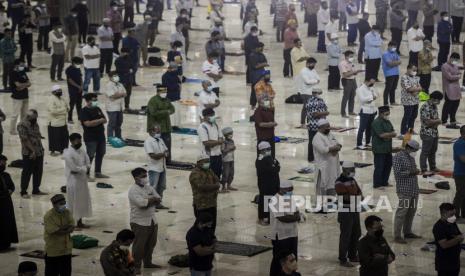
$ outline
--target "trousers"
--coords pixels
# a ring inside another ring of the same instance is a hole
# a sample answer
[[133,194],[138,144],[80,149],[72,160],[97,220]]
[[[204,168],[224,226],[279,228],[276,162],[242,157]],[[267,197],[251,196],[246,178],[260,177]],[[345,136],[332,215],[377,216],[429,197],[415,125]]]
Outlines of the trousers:
[[284,49],[283,52],[284,65],[283,69],[283,73],[284,77],[294,76],[293,75],[293,69],[291,59],[291,52],[292,48],[288,49]]
[[365,59],[366,68],[365,75],[365,79],[368,80],[373,79],[378,80],[378,73],[380,68],[381,62],[381,58],[376,58],[378,59]]
[[111,70],[112,65],[113,61],[113,48],[107,48],[103,49],[100,49],[100,63],[99,65],[100,75],[104,76],[104,73],[108,74]]
[[392,154],[390,153],[374,153],[374,167],[373,180],[374,188],[375,188],[388,185],[389,177],[391,172],[392,164]]
[[23,168],[21,174],[21,195],[27,194],[27,191],[31,177],[32,175],[33,185],[33,189],[32,193],[36,193],[40,191],[39,186],[40,188],[43,171],[43,166],[44,156],[38,156],[34,159],[32,159],[27,155],[22,155],[23,164]]
[[101,141],[93,141],[85,142],[87,153],[89,157],[91,164],[95,156],[95,173],[101,173],[101,169],[103,161],[103,158],[106,152],[106,144],[105,140]]
[[401,123],[401,135],[404,135],[407,131],[409,129],[414,129],[415,121],[418,115],[418,109],[419,105],[418,104],[416,105],[410,105],[408,106],[404,105],[404,114]]
[[393,76],[389,76],[385,78],[385,87],[383,95],[384,105],[393,104],[395,103],[395,93],[398,83],[399,79],[399,75],[395,75]]
[[64,64],[65,55],[57,55],[53,54],[52,57],[52,61],[50,71],[50,76],[51,80],[58,80],[62,79],[62,75]]
[[337,66],[329,66],[328,85],[328,90],[336,89],[340,89],[341,76],[340,74],[339,67]]
[[422,142],[420,158],[420,165],[421,171],[427,171],[428,167],[427,165],[427,161],[428,161],[430,170],[432,170],[436,169],[436,154],[438,147],[438,137],[434,137],[426,135],[420,135]]
[[360,218],[360,214],[356,212],[342,212],[338,214],[338,221],[340,225],[339,250],[339,260],[342,262],[346,262],[347,258],[352,259],[357,258],[357,247],[358,241],[361,235]]
[[152,264],[152,255],[157,242],[158,224],[154,224],[153,219],[150,226],[144,226],[134,223],[130,223],[131,230],[134,232],[135,236],[132,247],[132,251],[134,259],[134,264],[136,268],[141,268],[142,262],[146,265]]
[[459,219],[460,217],[464,218],[465,216],[465,175],[454,175],[454,179],[456,187],[456,191],[455,196],[453,202],[454,205],[456,210],[456,215]]
[[356,93],[357,86],[356,81],[355,79],[344,79],[343,77],[342,81],[343,89],[343,94],[340,112],[341,110],[341,115],[345,116],[346,114],[346,107],[348,103],[348,109],[349,113],[353,113],[355,101],[354,101]]
[[447,122],[450,117],[450,122],[451,124],[456,123],[456,115],[458,108],[460,104],[460,100],[451,100],[448,98],[446,93],[444,93],[444,100],[445,98],[444,104],[442,110],[441,119],[443,124],[447,123]]
[[121,127],[123,123],[123,112],[121,111],[107,111],[108,116],[107,137],[117,137],[121,139],[122,137],[122,132]]
[[397,208],[394,221],[394,236],[397,238],[402,237],[401,233],[403,230],[404,235],[411,234],[412,232],[412,226],[415,215],[417,208],[418,200],[418,196],[415,197],[398,194],[399,202],[398,208]]
[[148,174],[149,178],[149,182],[150,184],[156,191],[160,196],[161,197],[163,197],[163,193],[166,188],[166,170],[161,172],[157,172],[152,170],[149,170]]
[[16,130],[17,125],[18,117],[20,117],[20,121],[22,121],[25,119],[27,112],[29,108],[29,99],[12,99],[12,111],[10,125],[10,133],[17,133],[17,128]]
[[71,276],[72,270],[72,256],[70,255],[65,255],[61,256],[51,257],[45,256],[45,276]]
[[362,144],[363,138],[363,134],[365,134],[365,145],[370,144],[371,138],[371,125],[374,119],[375,119],[376,113],[370,114],[363,113],[361,109],[359,116],[360,114],[360,122],[358,131],[357,136],[357,146],[361,146]]

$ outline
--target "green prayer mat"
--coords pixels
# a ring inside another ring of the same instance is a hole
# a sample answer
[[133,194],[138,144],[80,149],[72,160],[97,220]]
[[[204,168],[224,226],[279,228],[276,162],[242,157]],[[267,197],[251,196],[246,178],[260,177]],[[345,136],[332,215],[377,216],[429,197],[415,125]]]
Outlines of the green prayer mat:
[[295,176],[297,177],[292,177],[287,180],[289,180],[301,182],[313,182],[314,180],[313,178],[305,177]]

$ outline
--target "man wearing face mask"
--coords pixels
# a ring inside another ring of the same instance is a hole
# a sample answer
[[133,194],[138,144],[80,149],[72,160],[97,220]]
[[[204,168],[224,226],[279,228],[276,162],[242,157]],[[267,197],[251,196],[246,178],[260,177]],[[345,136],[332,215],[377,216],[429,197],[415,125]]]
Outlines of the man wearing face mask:
[[364,47],[365,56],[366,70],[365,75],[365,79],[370,79],[374,78],[374,79],[378,80],[378,74],[381,62],[382,56],[382,48],[383,42],[382,38],[380,34],[380,27],[377,25],[373,25],[370,32],[367,33],[364,37],[364,41],[365,49]]
[[[283,37],[284,37],[284,42],[283,57],[284,61],[283,74],[285,78],[294,76],[291,60],[291,51],[294,46],[295,46],[294,43],[295,39],[299,38],[299,36],[297,30],[297,21],[293,19],[290,19],[287,23],[288,27],[285,29]],[[297,71],[296,74],[298,73]]]
[[437,41],[439,45],[439,51],[437,59],[438,65],[432,70],[440,71],[443,64],[447,62],[447,58],[449,55],[451,43],[451,38],[453,27],[449,20],[449,14],[444,11],[440,13],[441,19],[437,25]]
[[174,107],[175,111],[171,116],[171,121],[174,129],[178,128],[181,124],[181,106],[179,102],[181,98],[181,92],[182,88],[181,81],[181,77],[178,76],[178,65],[174,62],[170,62],[167,70],[162,76],[162,85],[167,86],[167,95],[166,97],[170,100]]
[[27,191],[31,177],[33,178],[33,188],[32,195],[45,195],[46,193],[41,192],[39,188],[41,184],[42,174],[43,170],[44,150],[41,141],[42,137],[39,126],[37,122],[38,115],[36,110],[31,109],[27,113],[24,119],[18,124],[17,129],[21,141],[22,151],[23,169],[21,175],[21,196],[24,198],[29,198]]
[[16,126],[18,117],[20,117],[20,121],[24,121],[29,105],[29,87],[32,85],[25,71],[26,67],[22,61],[17,58],[14,62],[14,70],[10,74],[9,79],[12,92],[11,97],[13,101],[13,109],[12,107],[13,114],[11,115],[10,128],[10,135],[17,135]]
[[78,31],[79,33],[78,25],[77,12],[72,11],[72,12],[65,17],[64,16],[63,32],[65,35],[67,39],[66,47],[65,52],[65,62],[69,62],[75,55],[76,48],[78,39]]
[[216,94],[212,92],[213,88],[210,81],[208,80],[203,80],[202,83],[202,91],[199,93],[198,98],[198,114],[201,119],[202,115],[202,111],[207,108],[214,109],[220,105],[220,101],[216,95]]
[[123,24],[124,28],[129,28],[132,24],[133,26],[134,18],[134,4],[135,0],[124,0],[124,15]]
[[274,101],[273,103],[276,94],[271,84],[271,72],[268,70],[266,70],[261,73],[263,74],[259,81],[254,85],[254,92],[255,99],[251,99],[251,105],[251,106],[255,107],[255,105],[252,105],[255,102],[260,99],[266,97],[269,101],[270,99],[270,107],[274,107]]
[[452,43],[455,44],[461,44],[460,40],[460,36],[462,29],[463,21],[464,17],[465,5],[464,1],[460,0],[451,0],[449,6],[450,4],[449,9],[452,22],[453,26],[452,35]]
[[123,85],[126,91],[126,95],[124,99],[124,104],[125,110],[130,109],[130,100],[132,89],[132,62],[130,58],[129,54],[131,50],[123,47],[119,56],[115,61],[115,70],[119,78],[119,82]]
[[[414,219],[417,208],[419,197],[418,175],[420,174],[420,170],[416,167],[415,157],[420,147],[419,143],[414,140],[409,140],[404,149],[398,153],[393,158],[393,168],[396,184],[396,190],[399,202],[395,216],[394,225],[394,237],[396,243],[405,244],[407,243],[405,239],[419,239],[420,237],[412,232],[413,219]],[[401,231],[405,235],[402,239]]]
[[184,48],[183,46],[185,56],[187,57],[188,55],[189,47],[190,43],[189,38],[189,30],[191,26],[191,23],[190,18],[186,9],[182,9],[180,15],[176,20],[175,22],[175,26],[180,26],[181,29],[180,29],[185,41],[184,42]]
[[419,23],[415,22],[410,29],[408,29],[407,33],[409,52],[409,64],[413,64],[417,66],[418,66],[418,55],[421,50],[422,50],[423,46],[423,41],[425,38],[425,36],[423,32],[419,27]]
[[100,257],[100,262],[102,266],[105,276],[133,276],[135,272],[134,264],[129,257],[131,253],[129,249],[135,238],[134,232],[128,229],[123,229],[116,235],[116,239],[101,252]]
[[401,79],[401,85],[402,89],[401,94],[401,103],[404,108],[404,113],[401,124],[401,130],[400,128],[401,135],[397,138],[401,139],[406,134],[409,129],[414,129],[415,121],[418,115],[419,100],[418,93],[423,90],[419,83],[420,79],[417,75],[417,66],[410,64],[407,67],[407,71],[405,75]]
[[387,25],[387,13],[389,9],[389,1],[387,0],[375,0],[376,18],[376,26],[378,26],[382,38],[384,38],[383,35]]
[[433,0],[424,0],[423,7],[422,5],[422,10],[424,17],[423,24],[423,28],[425,36],[425,40],[427,40],[432,41],[433,35],[434,37],[436,19],[435,18],[438,13],[438,11],[434,6]]
[[83,59],[79,57],[73,57],[71,61],[72,63],[65,71],[67,82],[69,98],[69,105],[70,107],[68,115],[68,124],[73,124],[73,110],[75,106],[79,121],[79,117],[82,107],[82,92],[83,88],[82,84],[83,82],[82,77],[82,73],[80,67],[83,61]]
[[[445,97],[445,102],[443,106],[441,120],[442,118],[442,124],[449,128],[458,129],[457,123],[456,116],[457,111],[460,104],[461,97],[461,89],[460,85],[461,73],[459,67],[460,54],[454,52],[451,55],[447,63],[443,64],[441,69],[442,73],[442,84]],[[448,120],[450,124],[447,124]]]
[[396,49],[396,51],[400,56],[400,48],[402,40],[403,34],[403,25],[407,18],[404,14],[403,12],[402,5],[401,3],[397,3],[395,4],[391,3],[392,7],[392,9],[390,12],[390,21],[391,37],[391,41],[393,41],[397,44],[395,45]]
[[[105,128],[104,125],[108,122],[99,106],[98,98],[97,94],[92,93],[84,94],[84,99],[86,104],[81,111],[80,118],[84,132],[84,140],[87,152],[91,163],[95,156],[95,168],[94,173],[96,178],[109,178],[101,172],[103,160],[106,150]],[[90,181],[94,181],[90,176],[90,168],[87,172]]]
[[[250,75],[249,80],[252,83],[251,88],[250,101],[249,101],[251,108],[252,113],[256,105],[257,96],[255,89],[256,84],[266,75],[266,67],[270,67],[269,66],[266,56],[263,53],[264,44],[260,42],[256,46],[255,51],[251,53],[248,59],[248,74]],[[253,121],[253,115],[250,120]]]
[[360,220],[360,213],[357,211],[359,202],[361,201],[363,197],[362,192],[355,179],[355,164],[351,161],[344,161],[342,165],[342,174],[336,179],[335,190],[339,198],[343,203],[342,207],[346,209],[338,212],[338,222],[340,223],[339,256],[340,265],[346,267],[354,267],[353,262],[359,262],[357,251],[357,244],[361,235]]
[[84,59],[84,68],[85,74],[83,88],[83,93],[88,94],[91,78],[93,83],[93,93],[98,94],[100,90],[100,79],[101,77],[99,69],[101,56],[100,49],[95,43],[95,37],[89,36],[87,40],[87,44],[82,49],[82,55]]
[[[376,81],[373,79],[367,80],[357,89],[356,93],[358,97],[360,103],[361,109],[359,114],[360,116],[360,122],[357,137],[357,142],[356,149],[364,149],[370,146],[371,136],[371,128],[372,123],[375,118],[377,111],[375,102],[378,97],[378,93],[373,87]],[[363,135],[365,132],[365,146],[362,145]]]
[[217,200],[218,192],[221,186],[220,184],[220,180],[211,168],[211,162],[209,156],[202,153],[197,159],[196,167],[193,169],[189,176],[189,181],[191,186],[193,197],[193,204],[194,214],[197,220],[201,218],[202,215],[207,214],[211,216],[211,233],[214,234],[216,229],[217,213]]
[[19,42],[21,51],[20,52],[20,59],[25,63],[27,59],[28,68],[27,69],[28,71],[36,67],[32,65],[33,43],[33,31],[36,27],[31,21],[30,15],[25,15],[24,18],[18,26],[19,34]]
[[427,40],[423,40],[423,46],[422,50],[418,53],[418,74],[420,78],[420,84],[425,92],[429,94],[429,90],[431,82],[432,65],[434,58],[433,54],[432,53],[432,46],[431,41]]
[[172,103],[166,96],[167,91],[167,87],[160,84],[156,84],[156,92],[157,94],[150,99],[147,105],[147,132],[150,132],[154,124],[159,124],[161,129],[161,138],[164,142],[168,149],[169,153],[167,160],[168,164],[171,160],[171,137],[172,127],[171,123],[170,116],[176,112]]
[[140,47],[138,62],[140,61],[140,58],[142,58],[142,66],[144,67],[148,66],[147,62],[148,56],[148,36],[149,32],[148,27],[152,20],[151,16],[146,15],[143,22],[136,25],[135,29],[134,36],[139,43]]
[[120,81],[119,77],[116,71],[113,71],[108,74],[110,80],[106,86],[105,93],[107,97],[106,108],[109,120],[107,128],[107,137],[117,137],[122,139],[121,128],[123,121],[124,98],[127,96],[126,91],[123,85]]
[[76,12],[77,14],[78,25],[79,33],[78,37],[79,43],[86,43],[87,41],[88,25],[89,25],[88,20],[88,16],[90,13],[90,11],[87,5],[87,0],[80,0],[71,10],[72,12]]
[[275,129],[278,124],[275,121],[275,112],[273,104],[272,99],[265,95],[259,98],[259,107],[255,111],[254,115],[255,123],[255,127],[257,140],[257,144],[260,144],[260,142],[264,141],[268,142],[271,146],[271,155],[274,159],[275,155]]
[[[328,68],[329,72],[328,79],[328,90],[341,90],[340,85],[341,79],[340,72],[338,67],[342,53],[341,47],[339,44],[339,35],[335,33],[331,35],[331,43],[327,47]],[[317,70],[311,70],[316,71]]]
[[[305,68],[306,62],[306,60],[310,57],[309,55],[304,48],[302,42],[299,37],[298,38],[294,40],[294,46],[291,51],[291,60],[293,68],[294,71],[296,76],[300,73],[303,68]],[[326,45],[325,47],[325,52],[326,50]]]
[[430,99],[426,103],[421,106],[420,112],[421,126],[420,137],[422,141],[422,148],[420,158],[420,166],[422,174],[428,170],[427,159],[429,163],[429,167],[431,172],[437,172],[438,170],[436,163],[436,154],[438,147],[438,141],[439,137],[438,130],[438,126],[443,122],[439,117],[438,106],[443,98],[443,94],[439,91],[435,91],[430,95]]
[[18,236],[16,222],[15,217],[14,208],[11,196],[15,190],[15,186],[13,182],[9,173],[5,172],[7,161],[6,156],[0,154],[0,211],[1,209],[0,223],[2,226],[0,238],[0,250],[5,250],[11,247],[11,243],[18,243]]
[[87,228],[89,227],[82,222],[83,217],[92,217],[92,207],[90,193],[88,186],[88,182],[87,173],[91,166],[90,160],[85,150],[82,146],[82,138],[80,134],[76,133],[72,133],[69,137],[69,141],[71,146],[64,151],[63,158],[65,162],[66,191],[67,199],[67,205],[72,214],[75,221],[77,221],[77,228]]
[[148,185],[147,171],[142,168],[134,168],[131,172],[135,182],[129,189],[128,194],[130,209],[130,226],[135,235],[134,242],[132,247],[134,260],[135,274],[141,274],[142,261],[145,268],[161,268],[161,266],[152,263],[152,255],[157,242],[158,226],[156,215],[156,208],[155,206],[161,202],[161,198],[152,186]]
[[[161,134],[160,125],[154,124],[149,134],[150,136],[145,140],[144,144],[144,148],[145,152],[149,158],[149,169],[148,173],[149,177],[149,183],[157,192],[162,199],[163,197],[163,193],[166,188],[166,160],[169,156],[169,151],[165,144],[161,138]],[[160,203],[156,205],[156,209],[170,209],[164,206]]]
[[383,228],[382,219],[376,216],[372,215],[366,218],[364,223],[368,233],[358,241],[358,250],[360,262],[360,276],[371,276],[375,275],[380,276],[388,276],[388,265],[392,263],[395,259],[395,255],[394,253],[383,236],[384,231]]
[[442,203],[439,207],[441,217],[435,224],[432,231],[434,236],[436,248],[435,255],[435,268],[439,276],[458,276],[460,273],[460,262],[461,244],[464,240],[464,236],[459,229],[456,222],[456,209],[452,203]]
[[189,229],[186,235],[186,239],[189,252],[189,266],[191,275],[211,275],[211,271],[213,267],[213,263],[217,239],[215,235],[211,230],[214,218],[209,213],[200,213],[197,217],[195,224]]
[[129,29],[128,32],[127,36],[124,37],[122,41],[122,47],[128,49],[128,53],[131,63],[131,65],[129,69],[131,70],[131,78],[130,78],[132,87],[133,86],[138,86],[136,82],[136,75],[139,65],[139,57],[140,45],[138,41],[135,37],[135,30],[133,29]]
[[46,213],[43,220],[44,227],[45,255],[45,275],[51,275],[70,276],[72,271],[72,251],[73,243],[70,236],[75,229],[73,217],[70,210],[66,208],[66,201],[63,194],[56,194],[50,199],[54,207]]
[[69,106],[65,99],[62,97],[63,93],[61,87],[58,85],[54,85],[51,90],[52,90],[52,95],[49,100],[48,105],[48,121],[49,119],[48,130],[49,150],[52,156],[56,156],[62,154],[64,149],[68,148],[68,130],[66,122],[69,109]]
[[210,156],[210,166],[211,170],[215,173],[218,178],[220,178],[222,171],[222,156],[221,147],[224,141],[223,135],[216,121],[215,110],[207,108],[202,111],[202,115],[203,117],[202,122],[197,129],[198,134],[201,145],[201,152],[209,156]]
[[401,61],[399,54],[397,52],[396,42],[392,41],[389,42],[387,51],[383,54],[382,59],[382,65],[383,71],[385,78],[385,88],[383,93],[384,105],[388,105],[389,104],[393,106],[397,105],[395,101],[395,92],[398,85],[400,71],[399,68]]
[[104,73],[108,74],[110,73],[113,61],[113,46],[114,32],[110,26],[111,20],[110,18],[103,18],[103,25],[97,29],[97,35],[100,42],[99,46],[100,50],[100,62],[99,64],[100,76],[104,76]]
[[113,42],[112,40],[113,48],[113,53],[120,55],[119,54],[119,45],[122,38],[122,25],[123,21],[121,12],[117,1],[112,1],[110,4],[110,9],[106,12],[106,16],[110,19],[110,25],[111,29],[113,32]]
[[347,103],[348,107],[349,115],[356,116],[356,113],[354,113],[354,101],[357,87],[356,78],[357,74],[365,71],[360,69],[355,69],[354,60],[355,62],[354,52],[348,49],[344,54],[344,60],[341,61],[339,65],[339,69],[342,76],[343,94],[340,111],[343,118],[350,118],[347,116],[346,109]]
[[222,36],[221,38],[221,34],[217,31],[213,31],[211,34],[211,38],[207,42],[205,46],[206,54],[207,56],[213,53],[217,55],[218,57],[218,62],[221,69],[224,70],[224,64],[220,64],[224,59],[225,54],[224,50],[224,43],[221,42]]
[[465,223],[465,126],[460,127],[460,138],[454,143],[453,148],[453,154],[454,166],[453,175],[456,188],[456,191],[453,203],[457,211],[458,223]]
[[[330,15],[327,2],[323,1],[322,3],[321,1],[321,6],[317,14],[317,27],[318,33],[317,52],[320,53],[326,53],[326,48],[325,33],[326,25],[329,24],[330,20]],[[300,73],[296,70],[296,74]]]
[[65,53],[65,47],[66,37],[63,33],[61,24],[57,23],[53,28],[53,29],[49,34],[50,40],[52,44],[52,59],[50,71],[50,77],[52,82],[59,81],[63,81],[62,77],[62,73],[64,65]]
[[357,23],[357,29],[359,33],[359,42],[358,57],[358,61],[360,64],[364,64],[363,58],[365,49],[365,36],[371,31],[371,27],[368,21],[369,17],[369,13],[363,13],[362,17]]
[[211,83],[213,88],[213,91],[218,97],[220,92],[220,88],[218,84],[222,79],[223,78],[223,74],[221,69],[217,61],[218,57],[218,55],[216,52],[212,52],[207,56],[207,60],[202,64],[202,71],[209,79]]
[[159,11],[157,11],[154,7],[155,3],[150,3],[152,4],[147,4],[146,9],[146,10],[143,15],[144,17],[149,15],[152,19],[148,27],[148,45],[149,47],[153,47],[158,30],[159,18]]
[[42,51],[42,49],[47,50],[49,47],[48,41],[49,37],[49,33],[51,25],[50,22],[50,16],[47,7],[46,2],[42,0],[43,1],[39,1],[38,5],[34,8],[34,12],[36,17],[36,21],[38,28],[39,33],[37,41],[37,47],[38,51]]
[[15,54],[17,47],[13,37],[12,36],[12,30],[7,28],[6,28],[4,32],[4,38],[0,40],[0,58],[3,64],[3,70],[2,74],[3,86],[5,90],[11,88],[14,94],[14,90],[11,86],[10,76],[14,70],[17,65],[15,58]]
[[241,47],[244,51],[245,61],[246,67],[247,65],[246,78],[246,83],[248,84],[252,84],[252,74],[251,70],[253,70],[254,69],[250,66],[250,62],[251,54],[256,51],[257,48],[263,48],[263,46],[261,47],[259,46],[264,44],[262,43],[260,44],[258,37],[259,32],[257,27],[253,26],[250,30],[250,33],[246,35],[242,44],[241,43]]

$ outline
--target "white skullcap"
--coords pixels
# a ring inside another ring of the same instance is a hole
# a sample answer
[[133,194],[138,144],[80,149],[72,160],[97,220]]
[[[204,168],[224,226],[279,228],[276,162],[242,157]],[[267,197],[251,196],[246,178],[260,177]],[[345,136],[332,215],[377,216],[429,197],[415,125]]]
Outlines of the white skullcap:
[[111,22],[111,19],[109,18],[103,18],[103,20],[101,21],[106,22]]
[[293,186],[291,181],[287,180],[281,180],[280,183],[280,188],[292,188]]
[[197,162],[201,161],[202,160],[208,159],[210,158],[207,154],[203,153],[201,153],[197,158]]
[[412,139],[413,140],[408,141],[407,144],[407,145],[416,150],[419,150],[420,149],[420,145],[417,141]]
[[328,123],[330,122],[326,119],[319,119],[317,122],[317,126],[320,127],[324,125],[330,124]]
[[52,91],[57,91],[62,89],[60,85],[53,85],[52,88],[51,92]]
[[344,161],[342,165],[342,168],[355,168],[355,163],[351,161]]
[[332,33],[330,36],[331,39],[335,39],[339,38],[339,35],[336,33]]
[[259,143],[258,146],[258,150],[262,150],[266,149],[271,148],[271,146],[269,142],[263,141]]

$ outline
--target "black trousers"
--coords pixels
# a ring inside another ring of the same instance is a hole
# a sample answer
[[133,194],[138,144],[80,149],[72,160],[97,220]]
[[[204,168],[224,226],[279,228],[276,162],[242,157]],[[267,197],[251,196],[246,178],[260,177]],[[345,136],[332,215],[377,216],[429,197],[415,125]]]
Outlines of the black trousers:
[[39,186],[40,188],[43,171],[43,160],[44,160],[43,156],[38,156],[34,159],[30,159],[29,156],[23,155],[22,157],[23,163],[23,167],[21,175],[21,195],[27,194],[27,191],[31,177],[32,175],[33,181],[33,188],[32,193],[36,193],[40,191]]
[[71,276],[72,268],[72,256],[70,255],[66,255],[62,256],[52,257],[45,256],[45,276]]
[[335,89],[340,89],[341,76],[340,74],[339,67],[337,66],[329,66],[328,85],[328,90]]
[[52,57],[52,62],[50,70],[50,76],[51,80],[62,79],[62,75],[64,64],[65,55],[57,55],[53,54]]
[[31,67],[32,63],[33,45],[33,41],[31,40],[29,41],[25,41],[20,43],[20,59],[22,62],[26,62],[26,59],[29,67]]
[[425,40],[433,41],[432,40],[433,36],[434,38],[435,29],[434,31],[434,26],[423,26],[423,31],[425,35]]
[[40,26],[39,28],[39,32],[37,42],[37,48],[40,52],[42,49],[47,50],[49,47],[49,38],[50,26]]
[[210,156],[210,169],[214,172],[217,177],[221,179],[222,169],[222,156],[220,155],[216,156]]
[[293,76],[293,71],[291,59],[291,52],[292,48],[288,49],[284,49],[283,52],[284,65],[283,69],[283,73],[284,77]]
[[318,32],[317,27],[317,14],[309,14],[307,18],[308,23],[307,36],[316,36]]
[[451,16],[453,26],[452,37],[452,42],[460,42],[460,35],[462,30],[462,26],[464,18],[464,17]]
[[78,27],[79,31],[78,38],[79,43],[87,43],[88,25],[88,21],[84,20],[78,22]]
[[400,56],[400,47],[402,40],[403,33],[401,29],[393,28],[391,28],[391,41],[394,41],[396,44],[397,50],[397,52]]
[[3,152],[3,133],[0,133],[0,156]]
[[122,34],[120,33],[114,33],[113,44],[113,52],[119,55],[119,45],[122,38]]
[[134,8],[132,7],[127,7],[127,5],[124,9],[124,16],[123,25],[126,29],[129,25],[129,23],[133,23],[134,21]]
[[415,64],[413,65],[418,66],[418,56],[419,52],[414,52],[410,51],[409,54],[409,64]]
[[437,271],[437,275],[440,276],[459,276],[460,270],[460,269],[456,270],[441,270]]
[[444,97],[445,99],[442,111],[442,115],[441,117],[442,123],[447,123],[447,122],[450,117],[450,122],[451,124],[456,123],[456,115],[458,108],[460,104],[460,100],[451,100],[447,97],[446,93],[444,93]]
[[103,76],[105,72],[107,74],[111,71],[111,67],[113,62],[113,49],[100,49],[100,70],[101,76]]
[[358,62],[361,63],[364,61],[364,54],[363,56],[365,49],[365,40],[363,36],[361,34],[360,36],[359,42],[358,57]]
[[270,267],[270,276],[275,276],[279,275],[281,271],[281,267],[279,259],[279,254],[284,250],[289,250],[293,253],[297,260],[298,254],[298,237],[290,237],[290,238],[279,240],[276,237],[275,240],[272,240],[273,250],[273,258]]
[[211,230],[212,230],[214,234],[216,230],[217,220],[217,207],[213,207],[201,209],[197,209],[195,205],[193,206],[194,210],[194,214],[197,220],[199,214],[203,213],[207,213],[211,215],[213,219]]
[[70,103],[69,101],[70,108],[68,112],[68,121],[73,121],[73,112],[75,106],[76,108],[76,109],[78,120],[80,119],[80,114],[82,107],[82,94],[80,94],[77,92],[71,92],[70,94],[69,92],[69,97]]
[[10,86],[9,83],[9,81],[10,75],[14,68],[14,64],[13,62],[9,63],[5,63],[4,61],[3,66],[3,74],[2,72],[3,85],[5,89]]
[[460,217],[465,218],[465,176],[460,175],[460,176],[457,175],[453,177],[455,182],[456,188],[456,193],[453,202],[454,205],[456,210],[456,215],[459,219]]
[[168,149],[169,155],[166,159],[166,162],[169,163],[170,163],[172,159],[171,152],[171,133],[169,132],[167,133],[161,133],[161,138],[165,144]]
[[126,96],[124,100],[126,110],[130,108],[130,99],[132,91],[132,85],[130,81],[127,83],[123,84],[126,90]]
[[398,84],[399,78],[398,74],[394,76],[389,76],[385,78],[385,89],[383,94],[384,104],[384,105],[393,104],[395,103],[395,92]]
[[450,50],[451,43],[447,43],[441,42],[438,41],[439,47],[439,51],[437,59],[438,63],[438,67],[441,68],[442,65],[447,62]]
[[429,89],[431,84],[431,74],[421,74],[419,75],[420,79],[420,84],[423,89],[426,93],[429,93]]
[[381,62],[381,58],[377,58],[379,59],[365,59],[366,70],[365,74],[365,78],[366,80],[373,79],[378,80],[378,74],[380,67]]
[[317,131],[309,130],[308,131],[309,138],[308,143],[308,162],[312,162],[314,161],[314,157],[313,146],[312,144],[314,136],[316,135]]
[[358,241],[361,235],[360,218],[360,214],[356,212],[340,212],[337,219],[340,225],[339,250],[339,260],[342,262],[346,262],[347,258],[352,259],[357,257],[357,247]]

